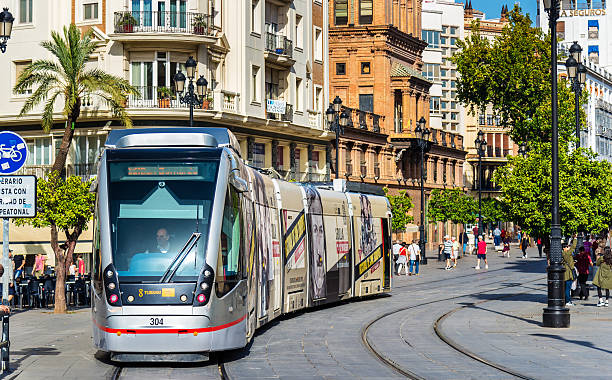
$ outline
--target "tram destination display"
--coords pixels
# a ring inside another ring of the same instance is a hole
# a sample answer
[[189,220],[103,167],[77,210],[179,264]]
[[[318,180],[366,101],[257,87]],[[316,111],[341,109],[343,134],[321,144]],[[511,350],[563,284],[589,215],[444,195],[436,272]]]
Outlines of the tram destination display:
[[0,218],[30,218],[36,216],[36,176],[0,176]]
[[160,166],[156,165],[146,166],[138,165],[140,166],[131,166],[127,168],[127,175],[130,176],[198,176],[198,166],[181,166],[177,165],[171,166]]

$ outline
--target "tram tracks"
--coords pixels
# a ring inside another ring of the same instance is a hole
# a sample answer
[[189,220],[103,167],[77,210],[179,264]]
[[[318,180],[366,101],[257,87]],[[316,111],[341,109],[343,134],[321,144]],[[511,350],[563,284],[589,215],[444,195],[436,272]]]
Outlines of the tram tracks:
[[[206,365],[216,366],[216,374],[218,374],[218,379],[223,380],[231,380],[231,378],[226,370],[225,365],[223,358],[221,354],[215,355],[214,359]],[[116,365],[108,378],[110,380],[117,380],[121,379],[125,366]]]
[[[519,287],[542,280],[543,279],[536,279],[518,284],[514,284],[481,291],[475,292],[429,301],[414,305],[398,308],[384,313],[371,320],[362,328],[361,335],[362,342],[371,354],[384,364],[399,374],[410,379],[420,380],[425,378],[418,374],[402,366],[391,358],[376,348],[375,344],[368,339],[368,333],[371,327],[382,320],[388,317],[408,310],[417,308],[442,302],[450,301],[462,298],[471,297],[495,291]],[[433,329],[437,337],[444,343],[456,351],[472,359],[506,374],[522,379],[532,379],[532,378],[506,367],[483,358],[463,347],[447,336],[442,330],[441,326],[444,320],[454,313],[465,308],[481,304],[506,298],[510,298],[531,292],[531,288],[530,290],[522,292],[510,294],[493,299],[484,300],[457,307],[445,313],[434,321],[433,325]],[[500,283],[499,278],[497,281],[479,286],[484,286],[496,284]],[[404,339],[402,341],[407,345],[412,346],[409,342]]]

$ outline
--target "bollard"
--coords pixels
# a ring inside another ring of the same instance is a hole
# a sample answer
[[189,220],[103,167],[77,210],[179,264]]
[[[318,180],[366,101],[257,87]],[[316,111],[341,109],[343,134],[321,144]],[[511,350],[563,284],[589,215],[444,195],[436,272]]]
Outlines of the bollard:
[[3,308],[0,305],[0,314],[2,317],[2,339],[0,343],[0,356],[2,372],[9,371],[9,350],[10,346],[9,335],[9,318],[10,312],[8,308]]

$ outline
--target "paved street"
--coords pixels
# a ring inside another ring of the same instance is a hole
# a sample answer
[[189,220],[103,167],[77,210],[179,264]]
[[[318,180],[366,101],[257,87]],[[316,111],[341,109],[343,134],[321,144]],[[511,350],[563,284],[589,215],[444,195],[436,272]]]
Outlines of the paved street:
[[[577,373],[590,378],[602,378],[612,370],[609,345],[607,338],[611,332],[612,309],[594,307],[596,300],[582,301],[572,311],[572,328],[563,330],[540,328],[541,311],[546,299],[544,260],[538,258],[520,259],[518,251],[514,250],[511,259],[490,255],[490,270],[474,271],[475,257],[460,259],[458,269],[444,272],[442,265],[431,258],[418,277],[397,276],[392,296],[379,297],[322,308],[285,317],[260,331],[249,347],[222,355],[228,378],[265,378],[286,379],[400,378],[404,376],[384,364],[368,350],[362,340],[362,329],[374,320],[367,331],[367,340],[371,347],[416,378],[439,379],[489,378],[494,379],[514,378],[509,374],[479,362],[453,349],[436,335],[433,325],[442,316],[449,313],[438,325],[439,332],[457,345],[481,358],[531,378],[548,379],[570,378]],[[7,379],[37,379],[111,378],[115,368],[102,358],[96,358],[91,342],[90,310],[80,310],[67,316],[60,316],[38,311],[20,312],[11,318],[12,364],[13,371]],[[146,368],[136,365],[122,368],[120,379],[220,378],[218,365],[212,364],[187,368],[182,365]]]

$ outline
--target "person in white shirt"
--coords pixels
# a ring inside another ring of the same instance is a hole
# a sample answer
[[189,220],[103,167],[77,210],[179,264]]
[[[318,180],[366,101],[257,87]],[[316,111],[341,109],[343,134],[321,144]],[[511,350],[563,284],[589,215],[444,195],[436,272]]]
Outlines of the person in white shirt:
[[[409,267],[410,275],[414,274],[418,276],[419,274],[420,249],[420,248],[414,239],[408,248],[408,249],[410,260],[410,265]],[[415,272],[413,272],[413,267],[415,268]]]
[[453,249],[451,254],[451,258],[453,262],[453,268],[456,268],[457,264],[457,260],[459,252],[459,244],[454,236],[451,240],[453,244]]
[[392,250],[394,261],[395,262],[397,262],[398,257],[400,253],[400,250],[402,246],[399,240],[397,240],[392,246]]

